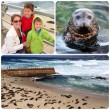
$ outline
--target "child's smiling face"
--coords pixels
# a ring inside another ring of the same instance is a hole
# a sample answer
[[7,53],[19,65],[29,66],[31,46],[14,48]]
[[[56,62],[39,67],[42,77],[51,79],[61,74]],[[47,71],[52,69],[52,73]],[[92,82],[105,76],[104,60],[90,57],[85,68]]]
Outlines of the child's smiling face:
[[24,8],[24,15],[26,18],[30,18],[33,13],[33,11],[32,10],[28,8]]
[[40,30],[42,27],[42,22],[35,21],[35,27],[36,31]]

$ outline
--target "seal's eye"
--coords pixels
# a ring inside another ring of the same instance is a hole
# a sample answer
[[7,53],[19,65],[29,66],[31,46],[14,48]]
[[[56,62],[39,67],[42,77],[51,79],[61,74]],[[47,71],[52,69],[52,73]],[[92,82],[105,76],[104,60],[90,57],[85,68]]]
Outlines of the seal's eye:
[[89,19],[93,18],[91,16],[87,16],[88,20]]
[[80,16],[78,15],[77,14],[76,19],[80,19]]

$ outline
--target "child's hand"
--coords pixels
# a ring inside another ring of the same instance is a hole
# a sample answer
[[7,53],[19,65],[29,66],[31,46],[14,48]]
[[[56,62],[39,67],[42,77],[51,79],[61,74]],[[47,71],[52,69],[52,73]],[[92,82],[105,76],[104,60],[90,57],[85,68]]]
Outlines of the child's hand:
[[25,42],[27,41],[23,42],[23,46],[25,46],[29,47],[29,42]]
[[26,50],[29,54],[31,52],[30,49],[30,47],[26,47]]

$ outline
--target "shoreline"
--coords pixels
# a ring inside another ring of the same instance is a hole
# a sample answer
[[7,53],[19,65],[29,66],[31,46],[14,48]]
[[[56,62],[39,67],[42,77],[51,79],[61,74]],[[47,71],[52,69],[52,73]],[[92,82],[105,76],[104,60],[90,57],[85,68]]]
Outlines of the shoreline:
[[[67,87],[68,86],[61,87],[63,86],[57,85],[59,86],[55,85],[54,86],[53,88],[53,84],[40,82],[41,81],[35,81],[35,83],[39,83],[39,85],[41,85],[50,89],[51,89],[51,88],[56,90],[56,91],[63,91],[71,93],[76,92],[78,93],[76,94],[80,94],[81,93],[85,95],[86,94],[88,94],[92,96],[92,95],[97,96],[105,96],[103,97],[109,96],[109,93],[102,92],[98,91],[94,91],[85,89],[81,89],[76,87]],[[66,89],[65,91],[65,87],[66,87]],[[59,89],[57,90],[55,89]]]
[[[76,108],[74,109],[80,108],[78,109],[84,108],[82,109],[104,108],[108,108],[109,106],[109,96],[106,96],[101,94],[95,95],[97,94],[91,94],[91,92],[84,91],[77,89],[76,89],[73,91],[66,91],[61,88],[60,89],[51,85],[42,83],[43,82],[38,82],[29,77],[14,77],[6,76],[2,75],[1,83],[2,87],[1,91],[2,97],[1,102],[2,108],[10,108],[8,109],[15,108],[23,108],[23,109],[27,108],[52,109],[52,108],[59,109],[69,109]],[[12,95],[13,95],[13,97],[9,97]]]

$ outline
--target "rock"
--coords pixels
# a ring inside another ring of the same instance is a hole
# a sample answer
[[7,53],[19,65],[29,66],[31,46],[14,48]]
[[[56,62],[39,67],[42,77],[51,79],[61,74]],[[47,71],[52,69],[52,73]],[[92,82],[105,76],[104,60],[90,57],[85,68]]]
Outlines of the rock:
[[107,78],[99,76],[95,77],[95,79],[97,79],[106,80]]

